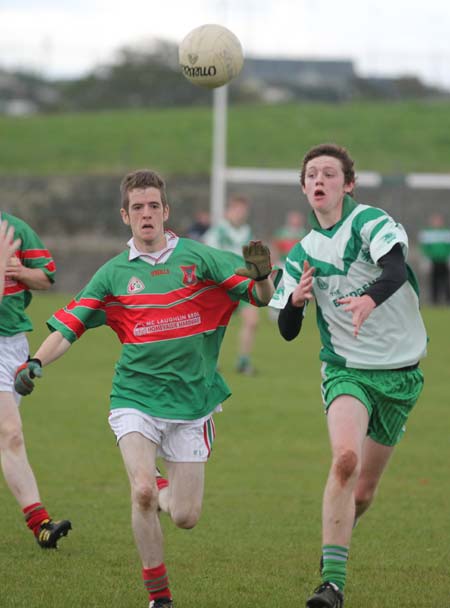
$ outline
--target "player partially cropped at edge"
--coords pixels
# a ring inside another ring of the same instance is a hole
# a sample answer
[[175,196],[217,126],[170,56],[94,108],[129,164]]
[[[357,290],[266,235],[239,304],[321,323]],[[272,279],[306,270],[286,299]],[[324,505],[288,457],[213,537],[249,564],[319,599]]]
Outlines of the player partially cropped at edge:
[[20,396],[14,389],[16,367],[28,356],[29,348],[26,333],[32,331],[32,323],[26,310],[32,299],[32,291],[43,291],[49,289],[54,281],[56,267],[52,255],[32,228],[24,221],[8,213],[0,212],[0,456],[2,471],[7,485],[23,512],[26,525],[33,534],[38,544],[44,549],[56,549],[60,538],[67,535],[72,526],[70,520],[53,520],[41,499],[37,481],[28,458],[19,407]]
[[324,144],[311,149],[304,158],[301,171],[301,185],[311,207],[310,222],[312,229],[289,253],[284,276],[284,287],[277,291],[270,304],[279,309],[279,330],[286,340],[293,340],[300,331],[306,306],[314,296],[322,345],[320,356],[322,362],[322,391],[332,452],[332,461],[323,499],[322,582],[305,604],[310,608],[339,608],[343,607],[348,554],[354,523],[370,506],[382,474],[396,445],[404,433],[404,425],[422,390],[423,378],[418,362],[426,353],[426,331],[419,311],[417,281],[405,261],[408,249],[408,239],[403,227],[380,209],[356,202],[352,197],[355,180],[353,162],[345,149],[332,144]]
[[14,239],[14,226],[9,226],[7,220],[0,221],[0,303],[2,302],[5,282],[5,272],[11,257],[20,246],[20,239]]
[[[244,250],[246,268],[235,268],[242,265],[242,258],[232,253],[219,251],[193,240],[180,238],[163,227],[169,213],[164,181],[154,172],[145,170],[128,174],[121,183],[122,206],[121,211],[123,222],[130,226],[132,234],[128,249],[102,266],[87,285],[69,305],[56,313],[47,323],[53,332],[41,345],[34,356],[18,370],[16,388],[24,395],[33,389],[33,375],[40,375],[41,368],[61,356],[88,329],[107,324],[116,332],[123,346],[121,357],[116,365],[111,396],[110,425],[116,436],[131,485],[132,525],[143,568],[142,574],[152,608],[173,606],[163,552],[163,539],[157,509],[166,511],[177,526],[188,529],[195,526],[201,514],[204,480],[204,466],[210,454],[215,432],[212,414],[231,393],[217,369],[217,361],[222,340],[232,313],[242,299],[257,305],[267,305],[274,291],[272,280],[269,249],[259,242],[251,242]],[[164,459],[169,481],[158,475],[154,464],[158,454]]]

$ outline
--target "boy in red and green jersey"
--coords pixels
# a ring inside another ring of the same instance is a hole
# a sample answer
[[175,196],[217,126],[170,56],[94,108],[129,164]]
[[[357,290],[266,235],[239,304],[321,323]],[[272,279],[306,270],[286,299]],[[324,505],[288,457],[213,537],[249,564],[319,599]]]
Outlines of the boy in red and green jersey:
[[[4,290],[0,313],[0,336],[12,336],[22,332],[32,331],[32,323],[25,311],[32,299],[31,289],[47,289],[54,281],[56,267],[51,254],[34,230],[22,220],[3,211],[0,215],[0,221],[6,223],[14,228],[15,237],[21,240],[21,245],[11,258],[6,269]],[[32,271],[37,269],[37,273]]]
[[[204,466],[209,456],[214,435],[213,412],[219,410],[230,391],[217,369],[217,359],[227,324],[240,299],[257,306],[267,305],[274,291],[269,250],[259,242],[252,241],[243,250],[246,268],[235,268],[242,264],[242,258],[233,253],[220,251],[188,239],[181,239],[163,227],[169,216],[164,182],[158,174],[145,170],[128,174],[121,183],[123,222],[131,227],[132,236],[128,249],[101,267],[88,284],[69,305],[55,313],[48,323],[53,332],[40,347],[33,358],[17,369],[16,389],[23,394],[29,394],[34,388],[33,377],[41,374],[41,367],[60,357],[84,331],[106,324],[114,330],[122,344],[122,353],[116,366],[111,397],[110,425],[116,436],[131,486],[133,531],[142,563],[142,575],[152,608],[171,608],[172,600],[163,553],[162,533],[159,521],[159,510],[167,512],[175,524],[182,528],[194,528],[200,516],[204,483]],[[169,480],[161,477],[156,468],[156,456],[163,457]]]
[[22,510],[28,527],[33,533],[39,545],[44,548],[56,548],[59,537],[67,535],[71,525],[69,521],[53,521],[41,501],[36,480],[27,457],[19,408],[20,395],[14,390],[14,375],[17,367],[28,355],[29,351],[26,333],[32,330],[32,323],[25,311],[32,298],[31,290],[47,290],[54,281],[55,265],[51,254],[31,227],[22,220],[5,212],[0,213],[0,226],[9,226],[18,241],[16,250],[4,264],[3,289],[3,297],[0,303],[0,434],[2,438],[0,445],[0,454],[4,476],[7,484]]
[[241,299],[261,307],[255,288],[255,282],[235,274],[235,270],[243,261],[236,254],[215,249],[193,240],[176,237],[172,232],[166,232],[167,247],[162,261],[153,264],[139,256],[133,257],[133,246],[102,266],[87,285],[68,306],[54,314],[48,322],[50,329],[59,331],[71,344],[87,330],[102,325],[108,325],[117,335],[122,345],[121,356],[116,366],[111,397],[111,408],[132,407],[152,416],[168,419],[194,420],[209,414],[220,403],[230,396],[230,391],[217,369],[217,361],[221,344],[231,315]]

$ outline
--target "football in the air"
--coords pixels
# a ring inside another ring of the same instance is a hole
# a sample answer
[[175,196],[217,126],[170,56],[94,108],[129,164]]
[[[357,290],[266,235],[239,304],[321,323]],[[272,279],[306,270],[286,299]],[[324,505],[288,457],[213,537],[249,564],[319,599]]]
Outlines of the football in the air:
[[194,29],[183,39],[179,47],[179,61],[183,74],[188,80],[196,85],[212,89],[227,84],[238,75],[242,68],[244,59],[241,43],[234,33],[223,26],[216,24],[205,24]]

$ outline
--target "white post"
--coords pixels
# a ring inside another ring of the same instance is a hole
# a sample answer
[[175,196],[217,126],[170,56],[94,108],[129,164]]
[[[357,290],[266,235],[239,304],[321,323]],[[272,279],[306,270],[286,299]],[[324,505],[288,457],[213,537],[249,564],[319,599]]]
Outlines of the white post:
[[227,140],[227,107],[228,85],[214,89],[213,94],[213,136],[211,177],[210,200],[211,223],[214,227],[223,217],[225,204],[225,192],[226,188],[225,175]]

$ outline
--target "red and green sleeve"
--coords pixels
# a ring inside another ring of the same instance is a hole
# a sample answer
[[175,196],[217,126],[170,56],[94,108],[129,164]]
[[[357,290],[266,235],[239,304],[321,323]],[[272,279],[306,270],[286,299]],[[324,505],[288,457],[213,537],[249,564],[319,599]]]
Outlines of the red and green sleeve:
[[105,304],[105,300],[107,289],[104,273],[101,268],[86,286],[77,295],[68,305],[54,313],[54,314],[47,322],[48,327],[52,330],[60,331],[68,341],[73,342],[82,336],[85,331],[106,324]]

